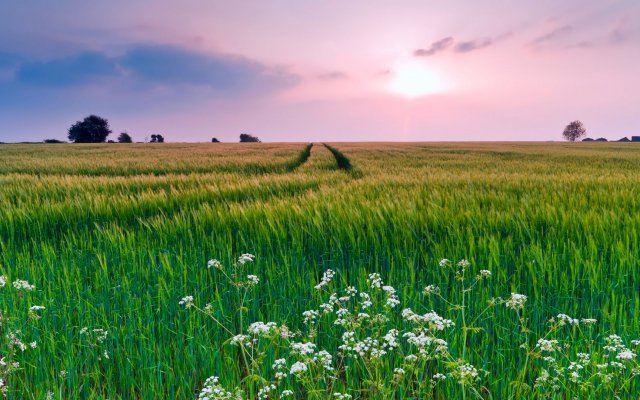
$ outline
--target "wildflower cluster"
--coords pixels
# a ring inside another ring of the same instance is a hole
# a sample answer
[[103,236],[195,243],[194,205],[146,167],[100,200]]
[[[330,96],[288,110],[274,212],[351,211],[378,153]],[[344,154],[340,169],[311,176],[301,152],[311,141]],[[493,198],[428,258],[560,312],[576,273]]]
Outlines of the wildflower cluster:
[[110,359],[109,353],[107,349],[107,344],[106,342],[109,336],[108,331],[102,328],[97,328],[89,329],[88,327],[84,327],[80,329],[79,334],[81,338],[88,347],[94,350],[93,353],[97,355],[97,361]]
[[[369,273],[366,287],[346,286],[337,288],[334,271],[328,269],[314,287],[318,306],[302,312],[303,329],[292,333],[286,325],[276,322],[255,321],[235,332],[218,321],[231,335],[228,343],[239,350],[241,375],[255,377],[250,381],[228,383],[238,388],[233,391],[226,390],[215,376],[205,382],[199,399],[226,399],[249,398],[268,399],[301,398],[312,393],[318,398],[350,399],[355,398],[430,398],[438,386],[446,385],[448,393],[484,398],[490,392],[487,371],[483,368],[485,361],[472,357],[467,345],[469,332],[479,332],[472,324],[478,318],[467,314],[472,298],[472,290],[485,290],[492,275],[489,270],[479,270],[470,275],[471,263],[465,259],[455,263],[443,258],[439,266],[450,269],[456,282],[448,291],[458,290],[458,296],[454,303],[443,297],[440,288],[432,283],[424,287],[422,298],[432,306],[428,308],[419,303],[401,307],[403,300],[395,288],[385,284],[380,273]],[[617,335],[609,335],[599,347],[594,341],[584,340],[576,343],[595,343],[588,348],[578,349],[570,339],[584,330],[587,334],[597,321],[592,318],[574,318],[562,313],[550,319],[547,333],[532,339],[533,330],[527,327],[526,310],[528,296],[512,292],[506,299],[492,299],[485,310],[498,306],[515,311],[519,318],[496,322],[506,325],[516,323],[520,325],[519,346],[526,361],[521,364],[520,380],[511,384],[513,398],[526,398],[525,391],[535,391],[540,398],[561,396],[565,390],[616,396],[629,387],[631,380],[640,374],[637,357],[640,340],[625,342]],[[230,282],[243,297],[249,287],[239,278]],[[185,307],[202,311],[189,295],[180,301]],[[216,269],[225,271],[221,264],[213,263]],[[494,314],[509,317],[512,311]],[[239,270],[227,275],[241,277]],[[237,262],[237,269],[249,261],[249,257],[244,263]],[[445,304],[442,310],[433,304]]]
[[[253,391],[249,383],[243,389],[245,394],[256,393],[259,399],[298,397],[303,393],[325,393],[327,398],[346,399],[362,396],[361,388],[348,386],[340,377],[346,374],[362,374],[361,378],[371,383],[370,390],[384,397],[394,397],[398,392],[420,397],[430,392],[434,386],[448,380],[460,385],[463,391],[480,384],[486,372],[474,366],[460,354],[452,354],[446,336],[456,329],[454,321],[444,317],[434,310],[418,313],[409,308],[398,307],[402,302],[397,290],[392,286],[385,284],[380,273],[369,273],[366,289],[349,286],[334,290],[335,271],[328,269],[314,287],[319,295],[319,307],[302,312],[305,329],[294,334],[284,325],[273,322],[254,322],[232,335],[228,343],[239,348],[242,356],[248,360],[242,368],[247,375],[257,375],[261,384]],[[232,398],[236,392],[229,392],[220,387],[218,379],[210,379],[205,383],[201,398]],[[382,370],[392,363],[393,385],[388,385]],[[258,361],[266,359],[268,353],[277,357],[266,370]],[[185,307],[199,310],[192,297],[180,300]],[[471,263],[464,261],[456,264],[456,268],[467,269]],[[221,264],[211,261],[208,266],[224,271]],[[434,371],[427,380],[422,377],[424,369]],[[238,287],[238,280],[230,279],[232,285]],[[490,275],[482,271],[481,276],[486,277]],[[432,293],[440,293],[436,290],[428,291]]]
[[[24,332],[25,328],[29,328],[28,321],[36,321],[41,319],[43,310],[46,308],[40,305],[33,305],[27,308],[24,321],[21,321],[20,314],[10,316],[5,314],[4,310],[0,310],[0,331],[4,335],[0,343],[0,393],[3,397],[7,397],[10,391],[9,384],[9,379],[17,370],[21,369],[21,363],[17,361],[18,355],[37,348],[38,344],[37,341],[24,339],[30,335]],[[26,292],[30,292],[35,289],[35,285],[30,284],[27,280],[15,279],[10,286],[6,286],[9,280],[5,275],[0,275],[0,287],[3,291],[10,290],[14,290],[19,299],[25,298]],[[13,307],[12,314],[18,311]]]

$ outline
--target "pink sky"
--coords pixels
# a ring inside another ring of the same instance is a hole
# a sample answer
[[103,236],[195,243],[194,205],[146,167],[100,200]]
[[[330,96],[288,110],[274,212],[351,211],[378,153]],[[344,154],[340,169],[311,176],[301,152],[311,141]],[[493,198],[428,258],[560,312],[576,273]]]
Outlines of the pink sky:
[[236,141],[240,132],[249,132],[266,141],[457,140],[560,140],[563,127],[575,118],[583,121],[591,137],[617,138],[640,134],[640,3],[633,1],[431,1],[223,1],[197,0],[161,2],[151,0],[94,2],[80,0],[44,1],[5,0],[0,8],[0,141],[37,140],[50,137],[63,139],[70,124],[92,112],[108,118],[115,133],[127,129],[137,141],[153,133],[161,133],[170,141],[208,141],[214,136],[224,141]]

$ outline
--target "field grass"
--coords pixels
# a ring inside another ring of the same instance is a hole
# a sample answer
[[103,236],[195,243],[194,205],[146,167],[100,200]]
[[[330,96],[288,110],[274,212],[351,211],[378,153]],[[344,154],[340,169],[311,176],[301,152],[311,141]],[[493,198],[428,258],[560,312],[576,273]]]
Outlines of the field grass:
[[[547,330],[549,319],[560,313],[599,320],[587,340],[570,334],[567,343],[585,345],[616,333],[626,341],[640,338],[640,147],[630,143],[413,143],[409,144],[331,143],[327,146],[298,144],[18,145],[0,145],[0,273],[10,281],[26,279],[37,289],[27,293],[0,288],[0,311],[9,318],[2,326],[2,336],[18,329],[38,347],[14,355],[22,367],[8,378],[9,398],[43,399],[50,390],[55,398],[194,399],[208,376],[218,375],[223,386],[234,389],[246,372],[239,367],[233,346],[223,344],[230,336],[208,315],[187,310],[177,302],[190,294],[197,305],[212,303],[215,318],[237,327],[233,292],[221,275],[206,266],[213,257],[229,267],[242,252],[257,256],[249,270],[261,279],[246,301],[245,321],[277,321],[295,331],[304,328],[302,313],[321,304],[315,287],[328,267],[337,272],[336,283],[366,287],[368,273],[377,272],[398,291],[399,299],[421,313],[432,309],[461,326],[471,327],[462,335],[447,336],[450,352],[489,373],[477,385],[482,398],[545,398],[533,389],[536,371],[522,366],[534,362],[520,346],[527,342],[532,349]],[[455,287],[453,275],[437,266],[442,258],[469,260],[474,268],[490,270],[493,276],[470,302]],[[513,292],[529,296],[522,315],[502,305],[484,311],[491,298],[507,298]],[[356,371],[341,384],[359,387],[353,398],[383,398]],[[453,380],[431,390],[430,397],[442,399],[474,395]],[[423,287],[436,283],[449,303],[464,304],[465,315],[482,315],[470,325],[461,312],[440,299],[425,297]],[[640,396],[640,383],[635,375],[615,395],[633,400]],[[31,305],[45,305],[38,322],[25,316]],[[582,398],[601,395],[578,386],[566,390]],[[102,342],[91,333],[94,328],[109,331]],[[324,398],[318,394],[298,392],[295,398]],[[269,369],[276,354],[266,354],[265,369]],[[376,378],[391,385],[393,373]],[[393,358],[381,370],[393,371]],[[327,337],[327,347],[341,337]],[[4,338],[0,353],[9,354]],[[522,329],[523,317],[530,332]]]

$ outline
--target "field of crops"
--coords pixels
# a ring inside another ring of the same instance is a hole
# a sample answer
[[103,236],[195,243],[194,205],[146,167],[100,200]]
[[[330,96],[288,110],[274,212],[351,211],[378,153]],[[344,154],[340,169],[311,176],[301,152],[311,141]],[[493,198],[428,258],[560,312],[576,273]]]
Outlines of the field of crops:
[[[440,398],[638,398],[640,394],[640,147],[630,143],[334,143],[329,145],[277,144],[0,145],[0,286],[1,340],[0,388],[15,399],[181,399],[196,398],[206,385],[219,391],[201,398],[236,398],[235,387],[245,391],[244,398],[311,398]],[[250,322],[276,322],[259,332],[247,332]],[[290,350],[292,343],[314,343],[311,352]],[[446,341],[445,349],[432,347],[435,339]],[[327,284],[315,289],[328,268]],[[421,333],[427,344],[410,341]],[[286,371],[287,377],[275,378],[274,371]],[[355,332],[355,339],[346,340],[344,332]],[[419,319],[402,312],[410,307]],[[368,296],[373,304],[362,306]]]

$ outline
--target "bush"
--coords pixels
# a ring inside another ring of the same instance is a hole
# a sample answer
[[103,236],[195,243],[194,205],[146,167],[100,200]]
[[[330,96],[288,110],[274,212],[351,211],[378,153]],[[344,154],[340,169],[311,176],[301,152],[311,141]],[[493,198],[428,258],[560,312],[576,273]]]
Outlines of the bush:
[[119,143],[132,143],[133,141],[131,136],[125,131],[121,132],[117,139]]
[[249,134],[243,133],[244,134],[240,134],[240,143],[258,142],[259,144],[260,140],[258,138]]

